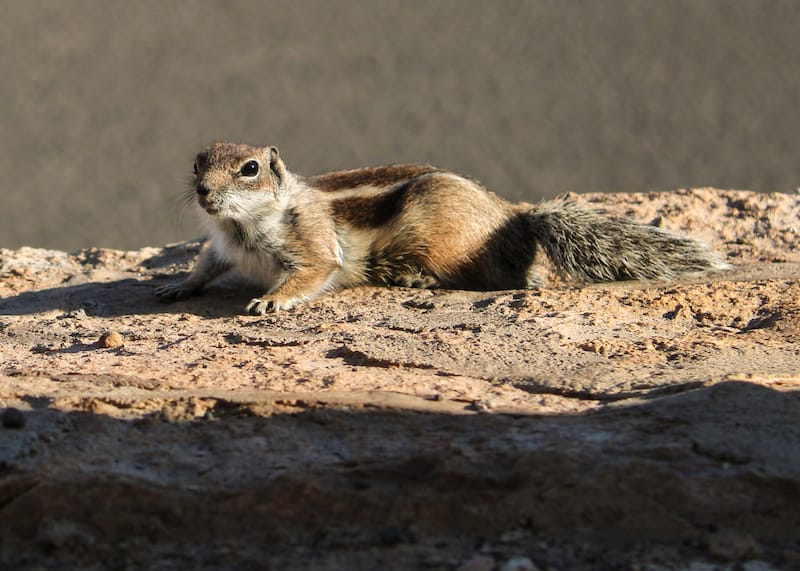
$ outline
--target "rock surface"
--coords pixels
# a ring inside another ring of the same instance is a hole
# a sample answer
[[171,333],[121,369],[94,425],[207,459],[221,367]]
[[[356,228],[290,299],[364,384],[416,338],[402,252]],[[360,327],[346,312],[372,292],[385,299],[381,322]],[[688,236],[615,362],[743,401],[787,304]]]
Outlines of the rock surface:
[[[537,569],[789,568],[800,563],[800,395],[800,196],[694,189],[674,193],[579,196],[586,204],[702,238],[736,266],[730,271],[673,283],[558,284],[543,290],[486,292],[359,288],[327,296],[288,312],[253,318],[242,311],[255,292],[233,280],[211,287],[204,296],[165,306],[154,300],[153,289],[187,271],[200,245],[197,241],[130,252],[90,249],[71,254],[26,248],[0,251],[0,408],[20,408],[26,421],[21,429],[0,428],[0,566],[7,568],[126,568],[457,569],[482,564],[498,570],[513,561],[528,561]],[[103,348],[99,337],[115,331],[125,343]]]

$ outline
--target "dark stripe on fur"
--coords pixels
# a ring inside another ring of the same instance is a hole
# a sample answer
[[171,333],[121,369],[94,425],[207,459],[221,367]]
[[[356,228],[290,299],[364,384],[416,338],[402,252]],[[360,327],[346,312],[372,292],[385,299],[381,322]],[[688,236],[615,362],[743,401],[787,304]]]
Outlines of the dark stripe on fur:
[[354,227],[378,228],[390,222],[403,208],[414,181],[411,181],[394,189],[374,196],[345,198],[333,201],[332,206],[333,214],[336,219]]
[[395,185],[409,179],[423,175],[443,171],[429,165],[391,165],[335,172],[307,178],[306,182],[311,186],[323,191],[329,192],[367,186],[387,187]]

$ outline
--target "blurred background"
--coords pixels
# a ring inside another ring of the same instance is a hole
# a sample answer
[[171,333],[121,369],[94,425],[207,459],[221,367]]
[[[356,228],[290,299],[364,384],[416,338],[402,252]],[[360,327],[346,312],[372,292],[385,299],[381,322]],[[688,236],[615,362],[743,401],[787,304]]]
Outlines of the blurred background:
[[31,0],[3,3],[0,38],[0,247],[35,246],[71,250],[87,246],[127,248],[162,244],[196,236],[201,232],[191,208],[180,215],[179,199],[189,180],[194,154],[213,139],[277,145],[290,170],[303,174],[382,163],[429,162],[471,176],[506,198],[534,200],[570,191],[649,191],[704,186],[790,192],[800,185],[797,155],[800,144],[800,2],[776,0],[528,0],[424,0],[173,1]]

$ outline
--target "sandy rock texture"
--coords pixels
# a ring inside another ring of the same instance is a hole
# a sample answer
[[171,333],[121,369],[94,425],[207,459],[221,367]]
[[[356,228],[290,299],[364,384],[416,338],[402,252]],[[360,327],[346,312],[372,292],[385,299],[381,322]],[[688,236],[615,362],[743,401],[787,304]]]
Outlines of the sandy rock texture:
[[0,250],[0,404],[16,421],[0,428],[0,566],[5,568],[156,569],[782,569],[800,566],[800,235],[800,195],[695,189],[664,193],[575,196],[587,205],[699,237],[726,255],[734,270],[672,283],[557,284],[542,290],[486,292],[359,288],[327,296],[293,310],[262,318],[243,314],[254,291],[232,279],[214,286],[204,296],[169,305],[157,303],[152,290],[189,270],[200,241],[134,251],[87,249],[72,253],[36,249]]

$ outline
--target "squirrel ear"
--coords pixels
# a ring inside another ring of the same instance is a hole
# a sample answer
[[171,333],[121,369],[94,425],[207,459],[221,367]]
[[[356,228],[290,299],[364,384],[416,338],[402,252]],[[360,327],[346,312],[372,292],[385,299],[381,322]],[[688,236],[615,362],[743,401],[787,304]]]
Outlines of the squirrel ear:
[[273,146],[269,148],[269,165],[271,171],[276,178],[279,186],[284,184],[286,173],[286,169],[284,164],[279,155],[278,148]]

